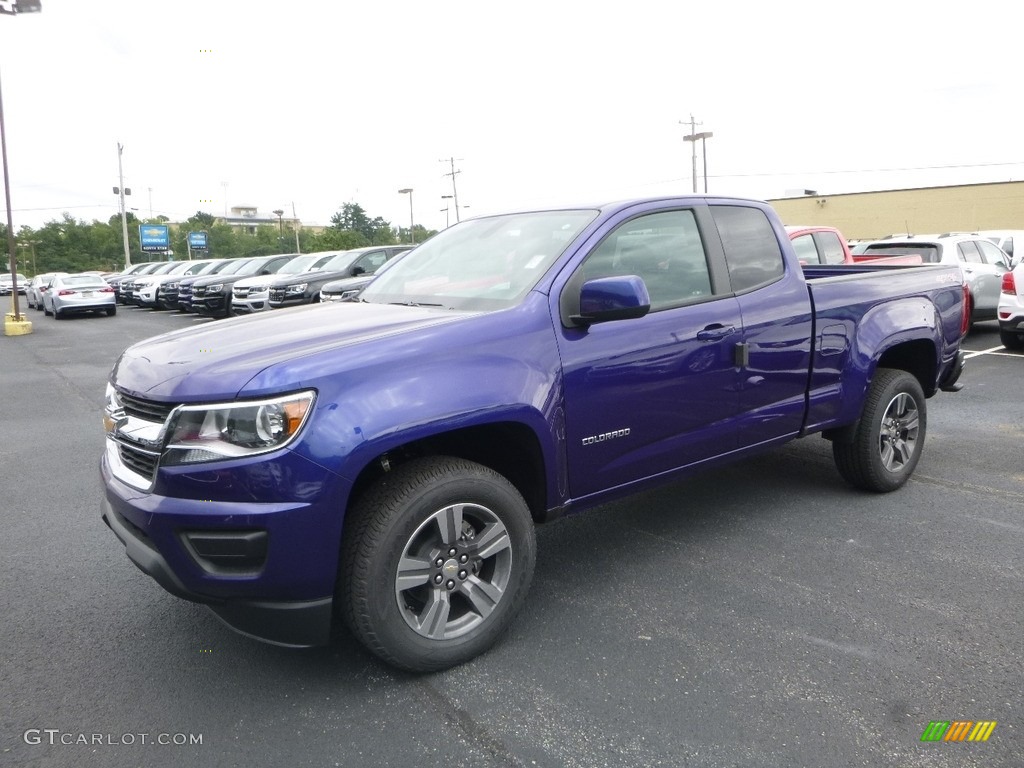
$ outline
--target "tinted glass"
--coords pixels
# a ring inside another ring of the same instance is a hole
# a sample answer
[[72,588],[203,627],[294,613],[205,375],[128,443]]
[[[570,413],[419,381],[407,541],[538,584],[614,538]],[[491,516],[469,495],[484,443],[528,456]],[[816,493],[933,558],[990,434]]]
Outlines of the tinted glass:
[[820,232],[815,235],[820,252],[824,264],[841,264],[845,262],[846,256],[842,241],[836,233],[832,232]]
[[981,254],[973,241],[966,241],[957,244],[957,248],[960,260],[972,263],[982,263],[982,259]]
[[735,206],[712,206],[710,210],[717,226],[723,245],[733,291],[741,292],[771,283],[781,278],[784,273],[784,260],[775,233],[765,213],[759,209]]
[[819,255],[811,234],[805,234],[791,240],[798,259],[801,264],[816,264],[820,263]]
[[619,275],[637,275],[643,279],[651,299],[651,312],[710,296],[712,292],[707,260],[694,215],[690,209],[649,214],[626,222],[611,232],[588,257],[583,266],[584,280]]
[[917,255],[921,257],[923,263],[938,263],[940,259],[939,249],[937,245],[921,243],[894,243],[883,242],[869,244],[863,249],[862,254],[880,257],[902,255]]
[[987,264],[992,265],[1007,266],[1005,254],[996,246],[986,240],[980,240],[975,243],[980,250],[983,259]]

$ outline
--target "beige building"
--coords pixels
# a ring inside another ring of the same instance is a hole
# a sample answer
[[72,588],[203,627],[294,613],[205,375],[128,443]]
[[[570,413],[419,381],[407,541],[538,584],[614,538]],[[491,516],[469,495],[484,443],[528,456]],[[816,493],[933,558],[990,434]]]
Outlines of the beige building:
[[829,195],[813,193],[799,197],[768,200],[787,225],[835,226],[849,239],[874,239],[897,233],[922,234],[961,231],[1024,229],[1024,181],[1020,181]]

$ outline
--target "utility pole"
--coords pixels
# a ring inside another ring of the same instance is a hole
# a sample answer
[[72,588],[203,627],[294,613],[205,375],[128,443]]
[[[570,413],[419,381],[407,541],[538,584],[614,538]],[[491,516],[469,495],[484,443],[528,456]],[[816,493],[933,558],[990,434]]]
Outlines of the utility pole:
[[447,160],[442,159],[438,162],[447,162],[450,164],[451,172],[442,175],[446,176],[450,176],[452,180],[453,198],[457,222],[460,222],[460,217],[455,176],[462,171],[454,168],[455,157],[451,157]]
[[125,270],[131,267],[129,243],[127,224],[125,202],[125,195],[130,194],[130,190],[125,190],[123,180],[122,159],[123,145],[118,143],[119,186],[117,190],[120,202],[120,209],[125,259]]
[[697,125],[702,125],[702,123],[696,122],[691,112],[689,122],[679,121],[681,125],[690,125],[690,134],[683,137],[685,141],[691,142],[692,146],[692,189],[693,193],[697,194],[696,143],[699,139],[702,144],[704,179],[704,192],[707,193],[706,141],[706,139],[713,136],[713,132],[705,132],[697,133],[695,129]]
[[299,239],[299,223],[297,217],[296,210],[294,201],[292,202],[293,216],[294,231],[295,237],[295,241],[296,253],[301,254],[300,244]]

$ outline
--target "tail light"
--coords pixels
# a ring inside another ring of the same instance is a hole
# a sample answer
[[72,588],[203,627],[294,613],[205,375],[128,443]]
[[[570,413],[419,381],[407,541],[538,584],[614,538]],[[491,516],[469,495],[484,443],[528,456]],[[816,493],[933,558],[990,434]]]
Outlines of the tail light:
[[967,284],[963,283],[962,285],[963,297],[961,327],[961,337],[965,337],[971,326],[971,302],[969,288]]
[[1015,295],[1016,291],[1015,280],[1013,271],[1008,271],[1002,275],[1001,292],[1005,294]]
[[108,286],[99,290],[99,292],[106,293],[114,293],[114,289],[113,288]]
[[75,293],[75,291],[70,289],[63,289],[58,292],[58,295],[62,296],[71,295]]

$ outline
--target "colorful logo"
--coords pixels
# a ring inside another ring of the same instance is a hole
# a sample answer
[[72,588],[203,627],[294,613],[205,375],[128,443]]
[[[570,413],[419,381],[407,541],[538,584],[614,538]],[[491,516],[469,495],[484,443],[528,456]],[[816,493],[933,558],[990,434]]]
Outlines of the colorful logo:
[[931,721],[922,734],[921,741],[931,742],[942,741],[953,741],[960,742],[965,741],[980,742],[987,741],[997,725],[997,721]]

